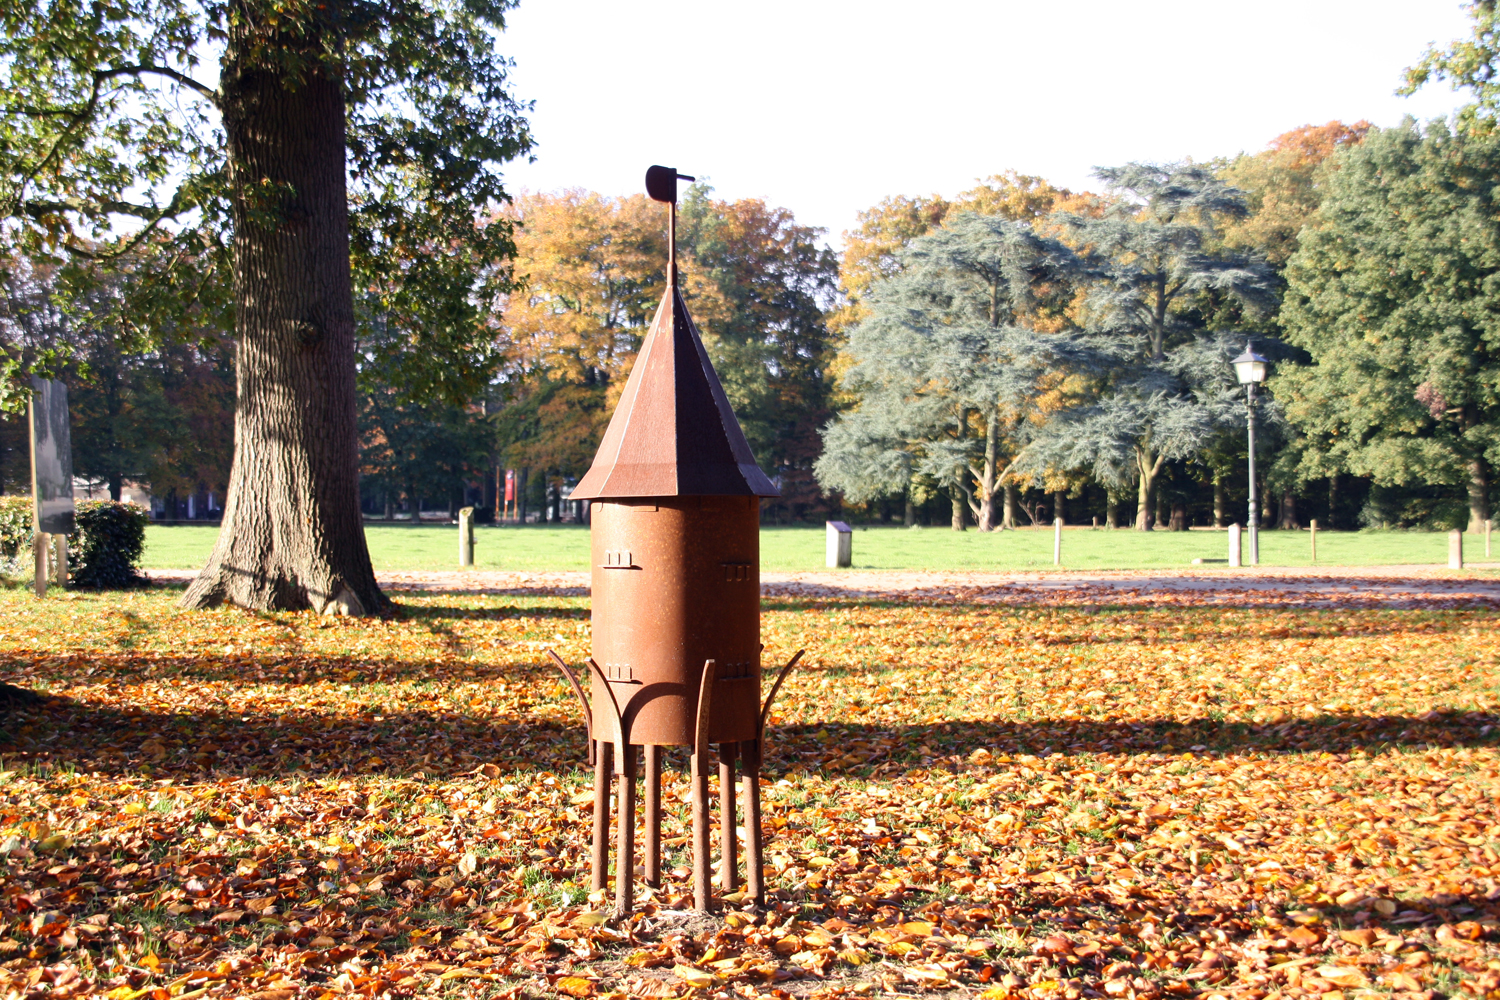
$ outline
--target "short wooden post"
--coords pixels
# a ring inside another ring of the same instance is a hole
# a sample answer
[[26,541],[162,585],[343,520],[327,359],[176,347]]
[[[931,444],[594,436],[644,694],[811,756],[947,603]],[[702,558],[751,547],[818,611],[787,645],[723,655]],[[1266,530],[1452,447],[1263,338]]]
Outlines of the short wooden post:
[[1060,565],[1061,545],[1063,522],[1063,518],[1059,517],[1054,519],[1054,545],[1053,562],[1055,566]]
[[1241,551],[1241,527],[1237,522],[1231,524],[1228,529],[1228,565],[1232,568],[1237,568],[1242,566]]
[[1449,532],[1449,544],[1448,565],[1449,569],[1463,569],[1463,534],[1461,530],[1455,529]]
[[1318,523],[1316,519],[1311,519],[1309,527],[1310,535],[1311,562],[1315,564],[1317,560],[1317,537]]
[[67,534],[51,534],[53,552],[52,581],[59,586],[66,586],[68,582],[68,557]]
[[459,560],[460,566],[472,566],[474,562],[473,558],[474,536],[473,519],[474,507],[464,507],[459,512]]
[[837,568],[850,567],[852,563],[852,529],[847,523],[840,521],[827,521],[826,526],[826,556],[825,561],[827,568]]
[[36,597],[45,597],[48,585],[48,534],[36,530],[33,534],[34,575],[34,589]]

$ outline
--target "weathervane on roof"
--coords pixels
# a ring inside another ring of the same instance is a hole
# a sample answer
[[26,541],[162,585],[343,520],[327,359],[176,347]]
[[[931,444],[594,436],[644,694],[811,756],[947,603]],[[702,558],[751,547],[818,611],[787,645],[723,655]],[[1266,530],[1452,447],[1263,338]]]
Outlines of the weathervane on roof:
[[765,727],[775,695],[801,651],[785,665],[763,701],[759,616],[759,498],[780,495],[754,459],[677,286],[675,242],[676,181],[695,179],[668,167],[652,166],[645,177],[649,195],[670,205],[668,286],[591,467],[571,496],[591,503],[592,656],[587,663],[592,698],[586,698],[578,676],[555,652],[550,654],[583,705],[595,775],[591,888],[606,888],[611,775],[618,780],[616,910],[622,914],[633,906],[636,748],[644,748],[644,864],[646,885],[660,886],[661,747],[691,747],[694,895],[696,908],[711,908],[709,747],[718,744],[722,891],[737,889],[735,794],[737,762],[742,765],[747,894],[759,902],[764,898],[759,781]]

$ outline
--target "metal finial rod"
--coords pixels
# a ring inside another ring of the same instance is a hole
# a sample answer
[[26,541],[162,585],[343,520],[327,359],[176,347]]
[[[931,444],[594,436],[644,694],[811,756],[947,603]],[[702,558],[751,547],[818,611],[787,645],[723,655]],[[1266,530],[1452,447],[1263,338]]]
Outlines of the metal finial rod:
[[645,179],[647,192],[652,199],[669,204],[669,245],[668,278],[669,286],[675,287],[677,283],[676,248],[676,197],[678,180],[697,181],[694,176],[678,173],[676,168],[654,165],[648,168]]

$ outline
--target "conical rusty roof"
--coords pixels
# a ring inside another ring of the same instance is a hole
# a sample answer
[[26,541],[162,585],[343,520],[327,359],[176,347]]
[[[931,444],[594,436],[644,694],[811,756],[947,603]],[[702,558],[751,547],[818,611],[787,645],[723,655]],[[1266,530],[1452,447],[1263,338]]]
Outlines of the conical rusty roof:
[[779,491],[758,466],[716,374],[678,288],[673,282],[668,288],[639,353],[590,470],[570,494],[575,499],[594,499],[704,495],[779,496]]

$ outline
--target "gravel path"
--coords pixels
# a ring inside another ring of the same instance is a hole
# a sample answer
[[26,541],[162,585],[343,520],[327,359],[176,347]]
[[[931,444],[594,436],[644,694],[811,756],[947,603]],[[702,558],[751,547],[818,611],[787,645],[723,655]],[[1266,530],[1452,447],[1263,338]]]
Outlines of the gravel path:
[[[1500,577],[1435,567],[1388,566],[1382,567],[1270,568],[1244,570],[1206,569],[1074,572],[930,572],[914,571],[766,572],[761,577],[763,597],[820,597],[832,600],[955,600],[1012,605],[1033,603],[1098,605],[1124,602],[1169,604],[1188,599],[1197,604],[1301,606],[1462,607],[1500,608]],[[377,573],[380,584],[388,590],[446,591],[506,595],[586,596],[590,590],[588,572],[539,572],[455,571]],[[195,574],[189,570],[147,570],[147,575],[161,583],[186,584]]]

